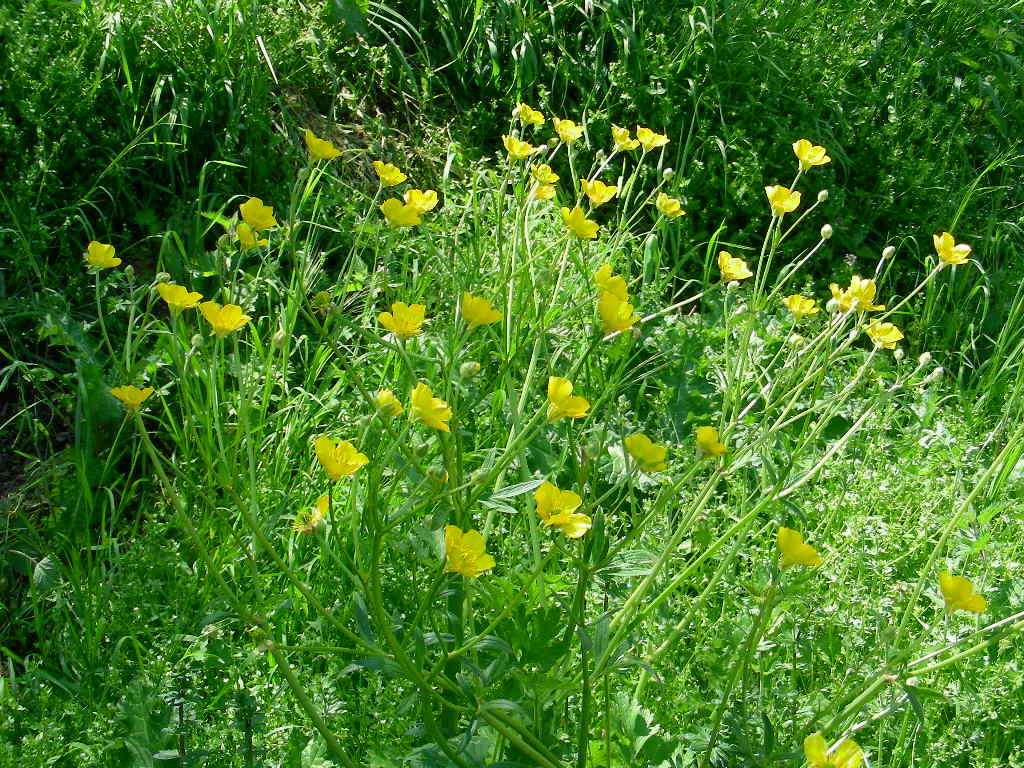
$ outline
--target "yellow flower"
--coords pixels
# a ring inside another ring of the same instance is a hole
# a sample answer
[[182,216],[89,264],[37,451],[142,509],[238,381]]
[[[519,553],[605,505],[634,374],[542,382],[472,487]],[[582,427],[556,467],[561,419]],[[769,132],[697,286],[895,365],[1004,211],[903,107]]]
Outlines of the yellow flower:
[[343,154],[329,141],[318,138],[308,128],[304,130],[304,137],[305,143],[310,154],[314,158],[320,160],[330,160]]
[[854,741],[847,739],[842,742],[831,755],[827,754],[827,745],[821,732],[815,732],[804,739],[804,750],[805,758],[812,768],[858,768],[862,760],[862,753],[860,748]]
[[945,611],[950,612],[957,610],[964,610],[977,613],[985,612],[987,606],[987,601],[982,595],[974,593],[972,584],[968,579],[958,576],[952,576],[947,572],[941,572],[939,576],[940,589],[945,602]]
[[248,199],[247,201],[239,206],[239,213],[244,221],[251,229],[257,233],[269,228],[278,226],[278,223],[274,217],[272,207],[264,205],[261,199],[253,197]]
[[887,349],[895,349],[898,341],[902,340],[904,336],[894,324],[887,322],[873,322],[865,327],[865,331],[875,346]]
[[409,305],[403,302],[394,302],[391,307],[391,312],[383,312],[378,315],[377,320],[381,325],[401,339],[405,339],[420,333],[425,317],[425,305],[417,304]]
[[800,204],[801,196],[800,192],[791,191],[785,186],[765,186],[765,191],[772,210],[773,216],[781,217],[786,213],[794,211]]
[[545,119],[542,113],[521,102],[518,102],[512,112],[512,116],[519,119],[523,125],[534,125],[536,126],[543,125]]
[[494,309],[490,301],[484,298],[474,296],[464,291],[460,305],[461,314],[471,329],[481,325],[492,324],[501,320],[503,316],[501,312]]
[[245,325],[251,318],[243,315],[240,305],[227,304],[222,306],[212,301],[207,301],[199,305],[199,309],[218,337],[223,337]]
[[609,186],[598,180],[588,181],[581,178],[581,189],[586,194],[589,199],[591,206],[595,208],[611,200],[617,194],[618,190],[617,186]]
[[529,196],[533,199],[545,201],[555,198],[556,190],[555,186],[546,184],[538,184],[532,190]]
[[642,470],[646,472],[656,472],[665,470],[667,466],[665,462],[667,451],[665,447],[654,444],[645,434],[638,433],[624,439],[625,450],[632,456]]
[[830,162],[831,158],[827,155],[824,147],[813,145],[807,139],[800,139],[793,144],[793,150],[799,162],[801,171],[807,171],[812,167],[826,164]]
[[561,215],[565,224],[577,237],[585,239],[592,239],[596,238],[599,224],[586,218],[586,215],[580,207],[577,206],[571,209],[564,207],[560,208]]
[[876,285],[873,279],[865,279],[858,276],[854,276],[848,289],[841,291],[836,283],[830,283],[829,288],[840,312],[846,312],[852,309],[867,312],[884,310],[886,306],[873,304],[876,293]]
[[448,525],[445,529],[445,564],[444,571],[459,574],[469,578],[477,578],[483,573],[493,568],[496,564],[494,558],[485,552],[485,543],[481,534],[475,530],[470,530],[463,532],[458,526]]
[[966,244],[956,244],[952,235],[948,232],[944,232],[940,235],[933,235],[933,242],[938,255],[944,264],[955,265],[962,265],[968,262],[968,255],[971,253],[972,247]]
[[613,275],[609,264],[603,264],[594,274],[593,279],[602,293],[609,293],[623,301],[628,301],[627,283],[622,277]]
[[510,160],[515,161],[522,161],[526,159],[538,149],[534,146],[513,136],[503,135],[502,140]]
[[410,189],[405,192],[403,196],[406,205],[410,206],[415,209],[418,213],[425,213],[434,209],[438,203],[438,196],[436,191],[432,190],[427,190],[423,191],[416,189]]
[[636,131],[636,135],[637,139],[643,148],[644,152],[648,152],[660,147],[665,146],[669,141],[668,137],[664,135],[656,133],[649,129],[638,125]]
[[552,171],[551,167],[547,164],[531,164],[531,173],[534,179],[541,185],[552,185],[556,183],[560,177]]
[[631,327],[639,320],[639,316],[635,315],[633,306],[613,293],[602,292],[598,302],[598,313],[602,323],[603,333],[607,335],[616,332],[621,332]]
[[335,442],[325,437],[318,437],[315,441],[314,445],[316,457],[330,479],[337,480],[343,476],[348,476],[353,474],[360,468],[368,463],[368,458],[363,454],[358,452],[350,442],[344,441]]
[[729,252],[722,250],[717,257],[723,283],[724,282],[736,281],[751,277],[753,274],[749,269],[745,261],[737,257],[733,257]]
[[378,414],[382,417],[393,417],[399,415],[403,412],[404,408],[394,395],[390,389],[382,389],[376,393],[373,399],[374,405]]
[[442,432],[450,432],[447,422],[451,419],[451,411],[446,402],[439,398],[434,397],[432,390],[421,382],[417,382],[411,396],[410,419]]
[[790,565],[816,566],[821,565],[822,560],[816,550],[808,544],[803,543],[802,536],[798,531],[784,527],[780,527],[777,533],[777,546],[781,554],[781,566],[785,568]]
[[255,247],[265,246],[269,244],[269,240],[265,238],[259,239],[247,223],[239,222],[235,227],[235,232],[243,251],[247,251]]
[[686,211],[682,209],[681,202],[677,199],[669,196],[663,192],[659,192],[658,196],[655,203],[658,210],[666,217],[672,219],[685,215]]
[[586,417],[590,406],[589,402],[583,397],[572,395],[573,386],[567,379],[551,376],[548,381],[547,396],[548,400],[547,419],[550,423],[565,418],[577,419]]
[[317,498],[315,505],[297,513],[292,523],[292,529],[296,534],[311,535],[322,522],[325,518],[328,512],[329,504],[329,497],[325,495]]
[[110,389],[110,394],[120,401],[128,410],[133,411],[137,410],[140,406],[155,390],[151,387],[140,389],[132,385],[120,386]]
[[157,284],[156,289],[160,296],[168,305],[173,314],[178,314],[183,310],[193,308],[201,301],[203,297],[200,293],[194,292],[190,292],[183,286],[161,282]]
[[552,117],[552,122],[555,130],[561,140],[565,143],[570,144],[582,137],[583,133],[583,128],[570,120]]
[[727,452],[727,448],[719,440],[719,435],[717,429],[709,426],[701,426],[696,429],[696,440],[698,457],[710,456],[713,457],[719,457],[723,455]]
[[629,130],[618,126],[612,125],[611,130],[615,151],[625,152],[634,150],[640,147],[640,142],[635,139],[631,139]]
[[115,257],[115,249],[113,245],[100,243],[97,241],[91,241],[87,247],[85,258],[89,266],[98,270],[113,268],[119,266],[122,262],[121,258]]
[[816,301],[812,298],[807,298],[795,294],[787,297],[782,303],[793,315],[797,319],[816,314],[821,310],[816,305]]
[[583,536],[591,527],[591,520],[587,515],[574,511],[581,506],[582,500],[579,495],[571,491],[562,491],[549,482],[545,482],[533,493],[537,512],[546,527],[558,527],[568,538],[577,539]]
[[374,169],[383,187],[391,187],[400,184],[406,180],[407,176],[398,169],[395,165],[377,160],[372,162]]
[[379,208],[385,217],[389,226],[393,228],[412,227],[421,223],[419,212],[415,206],[401,201],[394,198],[389,198],[382,203]]

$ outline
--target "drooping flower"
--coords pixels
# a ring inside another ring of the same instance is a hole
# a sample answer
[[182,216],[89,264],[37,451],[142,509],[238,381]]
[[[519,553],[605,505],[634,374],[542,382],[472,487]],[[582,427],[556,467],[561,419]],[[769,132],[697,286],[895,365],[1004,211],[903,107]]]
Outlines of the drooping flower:
[[97,241],[92,241],[88,244],[85,256],[86,263],[92,268],[98,270],[113,268],[118,266],[122,263],[121,259],[115,256],[115,249],[113,245],[100,243]]
[[401,414],[404,409],[401,404],[390,389],[382,389],[376,393],[373,399],[374,405],[377,412],[381,417],[390,418]]
[[324,495],[317,498],[314,506],[306,508],[297,513],[292,523],[292,529],[296,534],[311,535],[321,525],[329,510],[329,497]]
[[657,199],[655,204],[659,212],[668,218],[672,219],[680,217],[686,214],[686,211],[682,209],[681,202],[677,199],[669,196],[663,192],[659,192]]
[[804,139],[800,139],[793,144],[793,150],[798,160],[801,171],[807,171],[812,167],[826,164],[830,162],[831,158],[827,155],[825,147],[813,145],[810,141]]
[[801,193],[797,191],[791,191],[787,187],[774,185],[765,187],[765,191],[774,216],[781,217],[785,214],[793,211],[799,206],[801,198]]
[[421,223],[418,209],[413,204],[405,203],[395,198],[389,198],[382,203],[379,208],[386,219],[389,226],[393,228],[412,227]]
[[172,314],[178,314],[183,310],[195,307],[203,298],[202,294],[195,292],[190,292],[183,286],[162,282],[157,284],[156,288],[158,293],[161,297],[168,305]]
[[634,308],[630,303],[609,292],[602,292],[598,302],[598,313],[602,323],[603,332],[605,335],[626,330],[634,325],[640,318],[634,312]]
[[527,142],[512,136],[503,135],[502,140],[510,161],[521,161],[525,160],[532,154],[537,151],[537,148]]
[[718,262],[723,282],[737,281],[751,277],[753,274],[749,269],[745,261],[737,257],[733,257],[728,251],[722,250],[718,256]]
[[596,179],[591,182],[581,178],[581,189],[587,196],[590,202],[592,209],[610,201],[618,193],[618,187],[604,184],[602,181]]
[[817,566],[822,564],[822,559],[814,548],[803,542],[801,533],[795,530],[784,527],[780,527],[777,533],[777,546],[781,554],[780,564],[784,568],[790,565]]
[[974,592],[971,582],[964,577],[951,575],[947,572],[941,572],[939,576],[940,589],[945,602],[945,611],[950,612],[957,610],[964,610],[976,613],[984,612],[987,607],[987,600],[981,595]]
[[628,129],[612,125],[611,130],[615,151],[622,152],[632,151],[640,147],[640,140],[630,138],[630,133]]
[[560,210],[564,224],[572,231],[575,236],[584,239],[592,239],[596,238],[599,224],[586,218],[585,212],[578,206],[576,206],[571,209],[563,206]]
[[269,206],[264,205],[260,198],[251,197],[244,203],[239,206],[239,213],[244,221],[251,229],[257,233],[269,228],[279,226],[273,214],[273,208]]
[[865,331],[875,346],[887,349],[895,349],[898,341],[902,340],[904,336],[894,324],[887,322],[873,322],[865,327]]
[[573,384],[564,378],[551,376],[548,381],[547,394],[548,402],[547,419],[550,423],[565,418],[577,419],[586,417],[591,404],[583,397],[572,395]]
[[968,263],[968,257],[972,250],[971,246],[964,244],[956,244],[953,236],[949,232],[944,232],[939,235],[933,235],[933,242],[938,255],[942,262],[949,265],[962,265]]
[[574,492],[560,490],[551,483],[546,481],[535,490],[534,497],[537,512],[546,527],[558,527],[568,538],[577,539],[583,536],[591,527],[591,519],[586,515],[575,511],[583,504],[580,496]]
[[782,303],[793,315],[797,319],[817,314],[820,310],[816,305],[816,301],[812,298],[805,298],[798,294],[794,294],[785,298]]
[[380,183],[383,187],[392,187],[402,183],[407,179],[407,176],[395,165],[377,160],[373,162],[373,167],[379,179]]
[[823,736],[820,732],[816,732],[806,737],[804,741],[804,750],[805,758],[812,768],[858,768],[861,763],[863,755],[861,749],[854,741],[847,739],[842,742],[830,756],[827,752],[827,745]]
[[438,195],[436,191],[430,190],[409,189],[404,193],[403,198],[406,205],[410,206],[419,213],[425,213],[434,209],[438,203]]
[[474,296],[464,291],[460,304],[460,311],[470,329],[483,325],[492,324],[501,320],[503,316],[501,312],[494,309],[488,299]]
[[577,125],[571,120],[552,117],[552,122],[555,130],[562,142],[567,144],[571,144],[583,136],[583,128]]
[[445,527],[445,562],[444,571],[459,574],[468,578],[477,578],[483,573],[493,568],[496,563],[493,557],[486,553],[484,539],[478,531],[472,529],[464,532],[457,526],[449,525]]
[[199,304],[199,310],[207,321],[216,335],[221,338],[249,323],[250,317],[243,315],[240,306],[232,304],[220,305],[212,300]]
[[601,265],[594,275],[593,280],[602,293],[609,293],[624,301],[628,301],[627,283],[622,277],[613,275],[611,269],[610,265],[606,263]]
[[636,136],[645,153],[664,146],[669,142],[669,138],[663,134],[659,134],[647,128],[638,125],[636,131]]
[[350,442],[346,441],[335,442],[326,437],[321,436],[316,439],[314,445],[316,457],[330,479],[337,480],[343,476],[352,475],[360,468],[368,463],[368,458],[363,454],[358,452]]
[[666,447],[657,445],[651,441],[644,433],[637,433],[624,439],[624,448],[644,472],[656,472],[665,470],[667,466],[665,462],[667,451]]
[[539,111],[522,102],[518,102],[512,112],[512,116],[519,119],[523,125],[533,125],[538,126],[543,124],[545,120],[543,114]]
[[530,197],[537,200],[548,201],[554,198],[556,194],[556,189],[554,185],[546,184],[539,184],[534,186],[530,193]]
[[417,382],[411,396],[410,413],[410,419],[414,421],[443,432],[451,432],[447,423],[450,419],[452,412],[445,401],[433,396],[432,390],[421,382]]
[[559,175],[554,172],[548,164],[531,164],[531,174],[538,184],[545,185],[553,185],[560,179]]
[[394,302],[391,307],[391,312],[383,312],[378,315],[377,320],[381,325],[401,339],[409,338],[420,333],[425,317],[425,305],[417,304],[408,305],[404,302]]
[[269,240],[265,238],[260,239],[249,225],[244,222],[238,222],[235,227],[235,233],[243,251],[247,251],[255,247],[265,246],[269,244]]
[[719,441],[719,435],[717,429],[710,426],[698,426],[695,433],[698,457],[719,457],[723,455],[727,452],[726,446]]
[[331,160],[343,154],[330,141],[318,138],[314,135],[310,129],[306,128],[304,131],[304,140],[310,154],[314,159],[321,160]]
[[153,387],[148,387],[141,389],[131,385],[113,387],[109,390],[111,395],[120,401],[128,410],[133,411],[137,410],[141,405],[154,391]]

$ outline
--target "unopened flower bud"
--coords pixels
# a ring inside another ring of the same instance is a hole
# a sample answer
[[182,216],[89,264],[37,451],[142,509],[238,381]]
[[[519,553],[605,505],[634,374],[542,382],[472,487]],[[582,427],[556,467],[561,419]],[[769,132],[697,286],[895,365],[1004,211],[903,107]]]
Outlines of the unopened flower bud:
[[944,374],[944,368],[940,366],[932,371],[927,380],[929,383],[941,379]]
[[598,148],[596,152],[595,151],[595,156],[596,160],[600,161],[605,157],[606,153],[603,148]]
[[932,359],[931,352],[925,351],[919,356],[918,360],[918,364],[921,366],[927,365]]
[[737,280],[732,280],[727,283],[727,290],[731,292],[738,290],[740,284]]
[[154,280],[155,283],[169,283],[172,279],[170,274],[164,271],[156,273]]
[[124,269],[123,272],[128,280],[131,281],[134,279],[135,273],[134,267],[130,264],[127,264]]
[[902,361],[905,356],[905,350],[901,347],[897,347],[894,351],[894,359],[898,362]]
[[673,178],[675,174],[674,170],[670,167],[663,170],[662,175],[665,180],[669,180]]
[[190,344],[193,349],[197,349],[203,346],[204,342],[204,337],[200,334],[194,334],[190,340]]
[[894,246],[890,245],[884,248],[882,252],[882,258],[887,259],[891,258],[894,254],[896,250]]
[[847,339],[849,343],[853,343],[860,335],[860,331],[858,329],[854,328],[849,331]]
[[792,333],[788,338],[788,343],[795,346],[802,344],[805,340],[805,337],[800,334],[796,333]]
[[283,350],[288,339],[288,335],[284,329],[278,329],[271,338],[271,347],[276,350]]
[[833,233],[833,227],[827,223],[822,226],[820,231],[820,235],[823,240],[828,240],[832,237]]
[[448,482],[449,476],[447,471],[442,467],[431,467],[428,472],[429,477],[432,482],[439,484],[444,484]]
[[481,369],[480,363],[476,361],[470,360],[460,365],[459,372],[462,377],[469,378],[475,376]]
[[817,201],[820,203],[825,202],[829,197],[829,193],[828,189],[823,189],[819,191],[817,197]]
[[826,306],[826,310],[830,313],[836,313],[839,309],[839,303],[837,299],[833,298],[827,301]]

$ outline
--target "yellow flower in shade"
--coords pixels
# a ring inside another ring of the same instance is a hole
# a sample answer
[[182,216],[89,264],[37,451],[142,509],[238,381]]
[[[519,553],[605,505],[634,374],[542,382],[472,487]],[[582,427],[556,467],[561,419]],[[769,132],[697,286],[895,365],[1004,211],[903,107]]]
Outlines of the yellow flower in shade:
[[786,187],[773,185],[765,187],[765,191],[774,216],[781,217],[786,213],[792,212],[799,206],[801,198],[801,192],[791,191]]
[[749,269],[745,261],[737,257],[733,257],[729,252],[722,250],[718,256],[718,262],[723,282],[737,281],[751,277],[753,274]]
[[212,300],[200,304],[199,309],[218,337],[223,337],[247,324],[251,318],[242,314],[241,306],[230,304],[222,306]]
[[419,212],[415,206],[401,201],[394,198],[389,198],[382,203],[379,208],[385,217],[389,226],[393,228],[399,228],[416,226],[421,223]]
[[304,140],[310,154],[314,159],[321,160],[330,160],[343,154],[329,141],[318,138],[308,128],[304,130]]
[[875,346],[887,349],[895,349],[898,341],[902,340],[904,336],[894,324],[887,322],[873,322],[865,327],[865,331]]
[[800,139],[793,144],[793,150],[799,162],[801,171],[807,171],[812,167],[826,164],[830,162],[831,158],[827,155],[824,147],[814,145],[809,141],[805,139]]
[[667,451],[665,447],[654,444],[645,434],[638,433],[624,439],[624,448],[644,472],[656,472],[665,470],[667,466],[665,462]]
[[151,387],[140,389],[132,385],[120,386],[110,389],[110,394],[120,401],[128,410],[133,411],[137,410],[141,405],[155,390]]
[[407,179],[407,176],[398,169],[395,165],[377,160],[373,162],[373,167],[379,179],[380,183],[383,187],[392,187],[402,183]]
[[612,125],[611,130],[615,151],[621,152],[632,151],[640,147],[640,142],[636,139],[630,138],[630,133],[628,129]]
[[575,511],[583,504],[580,496],[571,491],[562,491],[549,482],[543,482],[534,493],[534,498],[537,512],[546,527],[558,527],[568,538],[577,539],[583,536],[591,527],[591,519],[586,515]]
[[584,239],[592,239],[596,238],[599,224],[586,218],[586,215],[580,207],[577,206],[571,209],[563,206],[560,210],[563,221],[568,228],[578,237]]
[[964,244],[955,244],[955,240],[949,232],[944,232],[940,235],[933,235],[933,242],[939,258],[946,264],[953,265],[962,265],[968,263],[968,256],[972,250],[971,246]]
[[673,219],[685,215],[686,211],[682,209],[681,202],[677,199],[669,196],[660,191],[655,204],[659,212],[668,218]]
[[391,389],[382,389],[376,393],[373,399],[374,405],[377,412],[380,416],[389,418],[399,415],[403,412],[404,408],[394,395]]
[[617,186],[609,186],[598,180],[589,181],[581,179],[581,189],[587,196],[592,207],[595,208],[610,201],[618,192]]
[[547,419],[550,423],[565,418],[577,419],[586,417],[590,406],[589,402],[583,397],[572,395],[573,385],[567,379],[551,376],[548,381],[547,396],[548,400]]
[[719,435],[717,429],[709,426],[701,426],[697,428],[695,433],[698,457],[719,457],[723,455],[727,452],[726,446],[719,441]]
[[651,151],[657,148],[665,146],[669,142],[669,138],[665,135],[659,134],[647,128],[638,125],[636,131],[636,136],[645,153]]
[[463,292],[460,304],[460,312],[471,330],[481,325],[493,324],[501,320],[503,316],[501,312],[494,309],[490,301],[484,298],[473,296],[467,292]]
[[250,226],[243,222],[239,222],[235,228],[235,232],[243,251],[251,250],[251,248],[265,246],[269,244],[269,240],[265,238],[259,239]]
[[496,563],[493,557],[485,552],[485,543],[481,534],[475,530],[462,531],[459,527],[452,525],[447,525],[444,532],[445,540],[445,562],[444,571],[459,574],[468,578],[477,578],[483,573],[493,568]]
[[556,190],[555,186],[546,184],[538,184],[532,190],[529,196],[533,199],[544,201],[548,201],[554,198],[556,194]]
[[609,264],[603,264],[595,273],[593,277],[594,282],[599,288],[602,293],[608,293],[613,295],[623,301],[628,301],[627,283],[622,277],[613,275]]
[[321,525],[327,514],[329,509],[329,497],[325,495],[317,498],[315,505],[297,513],[292,523],[292,529],[296,534],[311,535]]
[[173,314],[178,314],[183,310],[195,307],[203,298],[202,294],[195,292],[190,292],[183,286],[161,282],[157,284],[156,288],[158,293],[161,297],[168,305]]
[[404,193],[403,198],[407,206],[411,206],[419,213],[425,213],[434,209],[438,203],[438,196],[436,191],[432,190],[427,190],[423,191],[416,189],[410,189]]
[[634,325],[640,318],[634,312],[633,306],[626,301],[609,292],[602,292],[598,302],[598,313],[602,323],[603,333],[608,334],[624,331]]
[[523,125],[534,125],[536,126],[543,125],[545,119],[542,113],[526,104],[522,102],[518,102],[512,112],[513,117],[518,118]]
[[964,610],[976,613],[984,612],[987,607],[987,601],[982,595],[974,593],[972,584],[968,579],[958,576],[953,576],[946,572],[941,572],[939,576],[940,589],[945,602],[945,611],[950,612],[957,610]]
[[583,133],[583,128],[570,120],[552,117],[552,122],[555,130],[561,140],[565,143],[570,144],[582,137]]
[[816,306],[816,301],[812,298],[807,298],[794,294],[785,298],[782,303],[792,314],[797,320],[817,313],[821,310]]
[[538,149],[527,142],[512,136],[503,135],[502,140],[510,161],[522,161],[526,159]]
[[410,419],[414,421],[443,432],[450,432],[447,422],[451,419],[451,410],[443,399],[434,397],[432,390],[421,382],[417,382],[411,396]]
[[252,197],[239,206],[239,213],[244,221],[251,229],[257,233],[269,228],[279,226],[273,214],[273,208],[269,206],[264,205],[261,199]]
[[377,316],[378,323],[400,338],[405,339],[420,333],[425,317],[425,305],[417,304],[409,305],[403,302],[394,302],[391,307],[391,312],[382,312]]
[[777,533],[777,546],[781,554],[780,565],[784,568],[790,565],[815,566],[821,565],[822,559],[814,548],[803,542],[801,532],[781,526]]
[[325,437],[318,437],[314,442],[315,455],[328,476],[332,480],[337,480],[344,476],[352,475],[360,468],[368,463],[368,459],[364,454],[357,452],[353,445],[347,441],[335,442]]
[[823,736],[820,732],[816,732],[806,737],[804,741],[804,751],[805,757],[811,768],[857,768],[861,764],[863,755],[859,746],[853,741],[849,739],[844,740],[831,754],[827,754],[827,745]]
[[115,249],[113,245],[99,243],[98,241],[92,241],[88,244],[85,256],[87,264],[91,267],[97,270],[113,268],[118,266],[122,263],[121,259],[115,256]]
[[554,172],[548,164],[533,164],[531,167],[531,174],[538,184],[545,185],[553,185],[560,179],[559,175]]

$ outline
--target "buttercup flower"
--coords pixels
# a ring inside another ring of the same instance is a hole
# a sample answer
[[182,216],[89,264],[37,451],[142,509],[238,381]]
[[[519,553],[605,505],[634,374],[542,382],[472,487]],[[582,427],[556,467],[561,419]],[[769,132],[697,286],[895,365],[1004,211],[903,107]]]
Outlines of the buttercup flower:
[[685,215],[686,211],[682,209],[681,202],[677,199],[669,196],[663,192],[659,192],[657,199],[655,204],[659,212],[668,218],[673,219]]
[[955,240],[949,232],[944,232],[939,235],[933,235],[933,242],[939,258],[946,264],[953,265],[962,265],[968,263],[968,255],[971,253],[972,247],[966,244],[955,244]]
[[785,186],[765,186],[765,191],[774,216],[781,217],[786,213],[794,211],[799,206],[801,198],[801,192],[791,191]]
[[733,257],[729,252],[722,250],[718,256],[718,262],[723,282],[737,281],[751,277],[753,274],[749,269],[745,261],[737,257]]
[[304,140],[310,154],[314,159],[323,160],[330,160],[343,154],[329,141],[318,138],[308,128],[304,130]]
[[873,322],[865,327],[865,331],[875,346],[887,349],[895,349],[897,342],[903,339],[903,335],[896,326],[888,322]]
[[816,314],[821,310],[816,305],[816,301],[812,298],[806,298],[794,293],[784,299],[782,303],[793,315],[797,319]]
[[781,554],[780,565],[784,568],[790,565],[817,566],[821,564],[822,560],[815,549],[807,544],[803,543],[802,536],[798,531],[784,527],[780,527],[777,533],[777,546]]
[[701,426],[696,429],[696,440],[698,457],[703,457],[708,456],[715,457],[719,457],[723,455],[727,452],[727,448],[719,440],[719,435],[717,429],[709,426]]
[[982,595],[974,593],[972,584],[968,579],[958,576],[953,576],[946,572],[941,572],[939,576],[940,589],[945,602],[945,611],[950,612],[957,610],[965,610],[971,612],[980,613],[985,611],[987,607],[987,601]]
[[820,732],[815,732],[804,739],[804,750],[805,758],[812,768],[858,768],[862,760],[862,753],[860,748],[854,741],[847,739],[842,742],[831,755],[827,754],[827,745],[823,736]]
[[669,141],[668,137],[664,135],[656,133],[650,129],[637,125],[636,134],[637,139],[643,148],[644,152],[648,152],[660,147],[665,146]]
[[360,468],[368,463],[368,459],[364,454],[357,452],[353,445],[347,441],[335,442],[325,437],[318,437],[315,441],[314,445],[316,457],[330,479],[337,480],[344,476],[352,475]]
[[445,529],[445,562],[444,571],[459,574],[469,578],[477,578],[483,573],[493,568],[496,563],[493,557],[485,552],[485,543],[481,534],[476,529],[463,532],[458,526],[448,525]]
[[235,233],[243,251],[251,250],[251,248],[265,246],[269,244],[269,240],[265,238],[259,239],[250,226],[244,222],[238,222],[235,227]]
[[612,125],[611,130],[615,151],[623,152],[636,150],[640,146],[640,142],[636,139],[630,138],[630,133],[628,129]]
[[874,305],[873,303],[876,293],[876,285],[873,279],[865,279],[858,276],[854,276],[848,289],[841,291],[836,283],[831,283],[829,287],[833,297],[836,301],[838,310],[844,312],[854,309],[865,312],[880,311],[885,309],[885,305]]
[[200,304],[199,309],[217,336],[222,337],[240,328],[250,321],[250,317],[243,315],[240,306],[232,304],[220,305],[212,300]]
[[410,410],[410,419],[414,421],[443,432],[450,432],[447,422],[451,419],[451,411],[446,402],[439,398],[434,397],[432,390],[421,382],[418,382],[412,392]]
[[382,203],[379,208],[385,217],[389,226],[393,228],[412,227],[421,223],[419,212],[415,206],[401,201],[394,198],[389,198]]
[[595,273],[593,277],[594,282],[599,288],[602,293],[609,293],[623,301],[628,301],[627,285],[625,281],[622,277],[613,275],[609,264],[603,264]]
[[812,167],[826,164],[830,162],[831,158],[827,155],[824,147],[812,145],[811,142],[805,139],[800,139],[793,144],[793,150],[799,162],[801,171],[807,171]]
[[583,128],[570,120],[552,117],[552,122],[555,130],[562,142],[570,144],[582,137],[583,133]]
[[571,209],[564,207],[560,208],[561,215],[566,226],[578,237],[584,239],[592,239],[596,238],[598,229],[598,224],[588,219],[582,209],[578,206]]
[[552,171],[551,167],[547,164],[535,164],[531,166],[531,174],[538,184],[545,185],[552,185],[556,183],[560,177]]
[[667,466],[665,460],[667,449],[663,446],[656,445],[644,433],[637,433],[624,439],[624,448],[644,472],[656,472],[665,470]]
[[427,190],[423,191],[416,189],[410,189],[405,192],[403,196],[406,205],[410,206],[419,213],[425,213],[430,211],[435,208],[438,203],[438,196],[436,191],[432,190]]
[[598,180],[588,181],[581,178],[581,189],[587,196],[590,202],[591,206],[595,208],[611,200],[617,194],[618,190],[617,186],[609,186]]
[[495,323],[501,320],[503,316],[501,312],[494,309],[490,301],[485,298],[472,296],[469,292],[464,292],[460,304],[460,310],[463,317],[471,329],[475,328],[480,325],[485,325]]
[[513,117],[517,118],[521,121],[523,125],[534,125],[536,126],[543,125],[545,119],[542,113],[521,102],[518,102],[512,112]]
[[530,197],[537,200],[548,201],[554,198],[556,193],[556,189],[555,186],[547,184],[538,184],[530,191]]
[[377,316],[378,323],[403,340],[420,333],[425,317],[425,305],[417,304],[408,305],[404,302],[394,302],[391,308],[392,312],[382,312]]
[[534,146],[513,136],[503,135],[502,140],[510,160],[515,161],[522,161],[526,159],[538,149]]
[[244,203],[239,206],[239,213],[244,221],[251,229],[257,233],[269,228],[278,226],[278,223],[274,217],[272,207],[264,205],[260,198],[251,197]]
[[640,319],[635,313],[632,305],[612,293],[602,292],[598,302],[598,313],[602,323],[603,333],[607,335],[616,332],[621,332],[633,326]]
[[383,187],[391,187],[400,184],[406,180],[407,176],[398,169],[395,165],[377,160],[373,162],[373,167]]
[[305,509],[296,514],[295,518],[292,523],[292,529],[296,534],[311,535],[324,520],[328,512],[329,504],[329,500],[328,496],[324,495],[317,498],[314,506]]
[[168,305],[173,314],[178,314],[183,310],[192,308],[198,305],[203,297],[200,293],[194,292],[190,292],[183,286],[161,282],[157,284],[156,289],[160,296]]
[[573,386],[567,379],[551,376],[548,381],[547,396],[548,400],[547,419],[550,423],[565,418],[579,419],[586,416],[590,406],[589,402],[585,398],[572,395]]
[[96,270],[113,268],[118,266],[122,263],[121,259],[115,256],[115,249],[113,245],[100,243],[97,241],[92,241],[88,244],[85,256],[87,264]]
[[373,399],[374,405],[378,414],[383,417],[393,417],[402,413],[404,409],[393,393],[391,389],[382,389],[376,393]]
[[587,515],[574,512],[582,505],[582,500],[579,495],[571,491],[562,491],[549,482],[545,482],[533,493],[537,512],[546,527],[557,527],[569,538],[576,539],[582,537],[591,527],[591,520]]
[[155,390],[151,387],[140,389],[132,385],[120,386],[110,389],[110,394],[120,401],[128,410],[133,411],[137,410],[141,405]]

